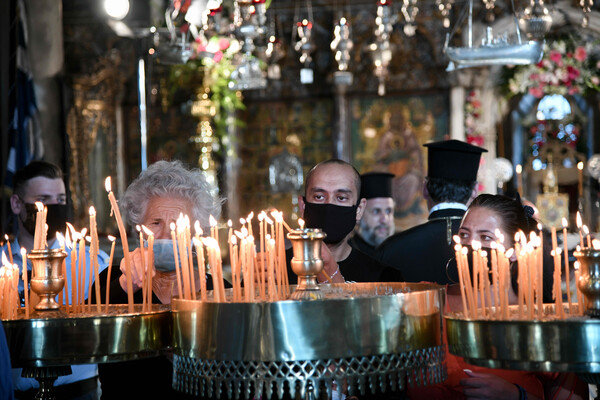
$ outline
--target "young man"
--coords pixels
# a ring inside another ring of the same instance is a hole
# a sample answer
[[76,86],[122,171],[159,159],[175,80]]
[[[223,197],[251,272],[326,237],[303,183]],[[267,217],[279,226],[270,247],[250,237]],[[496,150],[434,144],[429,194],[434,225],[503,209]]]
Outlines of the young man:
[[392,197],[392,180],[394,175],[390,173],[380,172],[372,172],[361,175],[361,198],[366,199],[366,206],[363,216],[358,225],[354,235],[349,241],[350,245],[370,256],[374,256],[376,247],[389,237],[394,234],[395,229],[394,220],[394,201]]
[[[48,227],[47,247],[54,249],[60,246],[55,236],[57,231],[64,234],[69,211],[62,171],[56,165],[42,161],[34,161],[15,173],[13,193],[10,199],[11,209],[17,220],[17,230],[15,240],[10,244],[15,264],[22,268],[22,262],[20,249],[25,248],[29,253],[33,247],[36,212],[35,201],[43,202],[48,209],[47,221]],[[98,399],[97,366],[93,365],[72,365],[72,374],[60,377],[55,382],[57,398],[74,399]],[[13,382],[16,398],[32,398],[39,386],[38,382],[34,379],[21,377],[21,369],[13,369]],[[100,271],[104,270],[107,266],[109,257],[106,253],[100,250],[98,256],[98,263]],[[89,248],[86,246],[86,258],[87,276],[90,277],[90,259]],[[69,288],[71,280],[70,270],[68,267],[65,283]],[[87,298],[88,293],[89,281],[86,281],[84,297]],[[70,251],[65,262],[70,266]],[[23,283],[20,279],[19,292],[23,291]],[[28,261],[28,270],[31,271],[31,265]],[[1,250],[7,251],[6,244]]]
[[327,235],[324,241],[326,245],[323,254],[326,272],[333,278],[334,282],[339,279],[347,281],[366,282],[393,282],[402,280],[401,274],[392,268],[386,266],[360,251],[352,248],[348,242],[354,228],[363,216],[367,201],[359,196],[361,183],[359,174],[353,166],[341,160],[332,159],[320,163],[311,169],[307,175],[305,183],[305,196],[299,198],[300,210],[308,228],[322,228]]
[[425,144],[428,149],[428,174],[423,190],[430,212],[427,222],[391,236],[378,247],[376,257],[384,263],[401,271],[404,278],[409,282],[427,281],[442,284],[452,283],[446,272],[447,263],[454,255],[452,236],[457,233],[462,218],[470,201],[477,196],[476,183],[481,154],[488,150],[456,140],[438,142]]

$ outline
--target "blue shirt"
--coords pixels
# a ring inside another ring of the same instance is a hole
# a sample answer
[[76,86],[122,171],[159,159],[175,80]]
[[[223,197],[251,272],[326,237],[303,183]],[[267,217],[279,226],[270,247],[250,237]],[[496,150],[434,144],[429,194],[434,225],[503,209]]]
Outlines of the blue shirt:
[[[88,364],[86,365],[72,365],[72,374],[59,377],[54,384],[56,386],[67,384],[94,377],[98,375],[97,364]],[[25,391],[39,387],[39,383],[34,378],[25,378],[21,377],[22,368],[13,368],[12,373],[14,390]],[[22,275],[22,259],[20,251],[20,247],[16,238],[11,244],[11,249],[13,256],[13,263],[18,265],[20,273]],[[86,281],[84,284],[84,296],[87,300],[90,280],[90,249],[86,245]],[[71,288],[71,252],[67,249],[65,285]],[[99,272],[103,271],[108,265],[109,257],[104,251],[99,250],[97,260],[99,268]],[[55,249],[61,247],[56,239],[50,248]],[[19,291],[23,292],[23,282],[21,278],[19,281]],[[30,261],[27,259],[27,267],[30,272],[32,267]],[[7,253],[6,243],[1,250]],[[69,297],[69,305],[72,301]]]

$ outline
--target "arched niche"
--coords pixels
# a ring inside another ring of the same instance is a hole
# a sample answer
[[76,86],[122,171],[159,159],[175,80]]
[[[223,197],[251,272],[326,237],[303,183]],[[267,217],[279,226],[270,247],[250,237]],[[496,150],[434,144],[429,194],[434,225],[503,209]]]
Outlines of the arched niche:
[[[577,95],[563,97],[569,103],[571,116],[566,115],[560,120],[545,115],[546,119],[551,120],[553,126],[558,126],[561,120],[566,122],[573,119],[573,115],[577,116],[580,132],[578,141],[581,145],[579,153],[564,141],[550,139],[544,145],[546,149],[540,149],[539,154],[533,154],[530,150],[531,131],[529,132],[532,122],[542,120],[535,115],[543,111],[539,109],[540,102],[547,97],[537,98],[530,94],[524,94],[510,114],[512,129],[512,157],[513,165],[519,164],[523,165],[525,185],[525,196],[533,200],[541,190],[541,186],[547,165],[547,154],[550,146],[555,159],[558,176],[558,185],[566,188],[573,206],[577,199],[577,193],[573,193],[577,185],[578,173],[576,165],[578,161],[584,161],[591,157],[594,151],[594,110],[591,104],[584,97]],[[565,157],[571,157],[571,161],[563,162]]]

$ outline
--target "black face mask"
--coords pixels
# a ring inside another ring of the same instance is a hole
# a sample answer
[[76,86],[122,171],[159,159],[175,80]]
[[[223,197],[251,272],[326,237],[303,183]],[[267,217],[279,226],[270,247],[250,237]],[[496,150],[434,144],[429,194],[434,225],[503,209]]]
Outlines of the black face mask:
[[354,228],[356,224],[356,218],[358,205],[354,205],[349,207],[330,204],[310,203],[304,198],[305,207],[304,212],[304,218],[307,228],[318,228],[323,230],[328,235],[323,241],[328,244],[336,244],[342,241]]
[[[48,228],[48,235],[53,238],[57,232],[64,232],[66,229],[66,223],[70,218],[70,210],[67,205],[59,204],[50,204],[46,206],[48,210],[46,221]],[[25,230],[33,236],[35,233],[35,228],[37,212],[37,208],[35,204],[24,203],[27,215],[25,220],[21,219]]]
[[[446,269],[447,276],[452,282],[458,283],[459,281],[457,264],[455,256],[448,263]],[[461,246],[468,249],[467,259],[471,281],[473,281],[473,249],[471,245],[463,245]],[[489,272],[489,280],[492,284],[492,273],[491,275],[492,267],[491,248],[487,247],[481,247],[481,250],[487,252],[487,267]]]

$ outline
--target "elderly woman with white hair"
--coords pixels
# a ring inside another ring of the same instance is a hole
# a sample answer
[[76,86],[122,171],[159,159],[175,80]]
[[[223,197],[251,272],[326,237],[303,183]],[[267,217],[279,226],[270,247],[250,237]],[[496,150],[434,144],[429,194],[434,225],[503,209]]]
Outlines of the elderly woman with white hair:
[[[219,218],[222,202],[211,193],[211,186],[199,169],[186,169],[180,161],[159,161],[151,165],[132,182],[121,199],[119,205],[126,221],[133,229],[137,225],[144,225],[153,232],[155,239],[155,259],[153,275],[153,292],[157,300],[165,304],[170,303],[177,290],[173,251],[170,226],[182,213],[189,216],[192,222],[198,220],[202,227],[209,227],[209,215]],[[99,364],[99,372],[102,389],[102,399],[157,398],[170,399],[189,399],[194,398],[172,389],[172,360],[168,353],[163,356],[123,362]],[[140,250],[138,248],[131,252],[133,288],[136,302],[141,300],[141,274],[149,267],[142,264]],[[125,262],[121,259],[121,277],[113,282],[111,292],[111,303],[123,303],[127,301],[125,270]]]
[[[200,169],[186,169],[180,161],[158,161],[147,168],[129,186],[120,201],[119,206],[127,223],[131,227],[144,225],[154,233],[156,256],[153,273],[153,294],[164,304],[168,304],[177,289],[172,246],[170,224],[176,221],[180,214],[189,216],[191,222],[198,221],[203,228],[209,227],[209,216],[218,217],[221,210],[221,201],[211,193],[211,186]],[[137,292],[141,288],[143,275],[149,266],[142,264],[141,249],[137,248],[130,254],[133,290]],[[122,272],[119,282],[123,292],[127,290],[125,270],[125,260],[122,259],[120,268]]]

